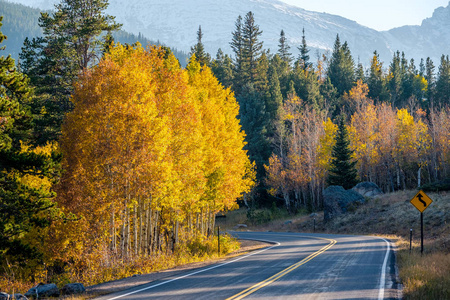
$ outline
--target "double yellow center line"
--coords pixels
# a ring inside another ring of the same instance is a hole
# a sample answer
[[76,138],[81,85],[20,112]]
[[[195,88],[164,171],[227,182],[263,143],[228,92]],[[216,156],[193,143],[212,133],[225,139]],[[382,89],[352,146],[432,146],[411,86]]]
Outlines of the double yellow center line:
[[266,286],[270,284],[294,270],[304,264],[321,254],[332,247],[337,241],[332,239],[316,238],[319,239],[326,240],[330,242],[328,245],[313,253],[302,260],[294,264],[274,275],[270,277],[265,280],[258,283],[235,295],[226,299],[227,300],[235,300],[242,299],[247,296]]

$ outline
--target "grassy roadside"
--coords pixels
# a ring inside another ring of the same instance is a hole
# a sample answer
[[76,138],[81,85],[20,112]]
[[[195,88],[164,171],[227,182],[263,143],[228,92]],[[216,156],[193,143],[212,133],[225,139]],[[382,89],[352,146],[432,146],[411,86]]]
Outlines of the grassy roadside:
[[[248,219],[246,209],[227,213],[227,220],[222,220],[218,223],[222,228],[232,229],[237,224],[246,224],[249,230],[268,231],[313,232],[315,222],[315,232],[322,233],[331,233],[377,235],[389,238],[396,245],[400,279],[404,288],[403,293],[404,299],[450,299],[450,192],[426,193],[434,202],[424,211],[424,254],[420,255],[420,212],[409,202],[418,191],[412,190],[388,194],[376,199],[371,199],[351,212],[336,218],[324,225],[323,220],[323,211],[316,214],[302,214],[291,216],[273,210],[275,209],[255,212],[263,219],[273,219],[265,223]],[[412,228],[413,236],[412,251],[409,250],[409,235]]]

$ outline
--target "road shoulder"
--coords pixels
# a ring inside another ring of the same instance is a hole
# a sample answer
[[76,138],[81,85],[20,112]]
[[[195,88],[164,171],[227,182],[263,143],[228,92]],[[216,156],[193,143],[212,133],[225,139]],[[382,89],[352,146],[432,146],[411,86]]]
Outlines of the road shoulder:
[[189,272],[193,270],[202,268],[211,265],[223,262],[234,257],[246,254],[246,253],[270,246],[271,244],[259,241],[247,240],[240,240],[241,248],[221,259],[214,259],[202,262],[192,263],[176,267],[176,268],[164,270],[148,274],[136,275],[118,280],[112,281],[91,286],[86,288],[86,291],[88,298],[92,298],[122,291],[152,282],[157,280],[161,280],[173,276],[177,276],[185,272]]

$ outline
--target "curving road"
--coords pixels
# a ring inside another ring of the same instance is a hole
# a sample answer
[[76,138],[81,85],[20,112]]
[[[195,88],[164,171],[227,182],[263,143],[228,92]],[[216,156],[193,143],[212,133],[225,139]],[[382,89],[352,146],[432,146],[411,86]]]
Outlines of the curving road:
[[241,239],[252,239],[273,242],[272,246],[220,264],[198,269],[184,274],[149,283],[130,290],[98,298],[104,300],[127,299],[252,299],[397,299],[399,293],[396,288],[394,256],[388,241],[378,237],[313,234],[255,232],[233,232]]

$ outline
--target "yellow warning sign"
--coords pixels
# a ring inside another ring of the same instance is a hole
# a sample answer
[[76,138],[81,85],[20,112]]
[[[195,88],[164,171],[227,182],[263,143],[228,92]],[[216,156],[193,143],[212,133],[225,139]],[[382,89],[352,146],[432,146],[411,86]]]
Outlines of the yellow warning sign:
[[416,207],[421,213],[433,202],[421,189],[410,201],[410,203]]

